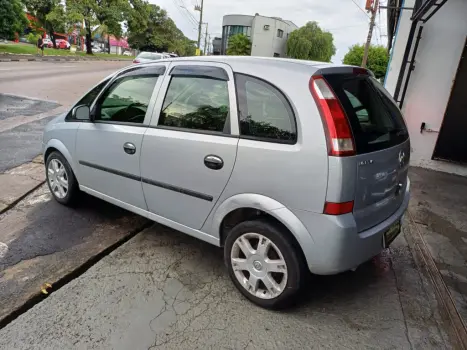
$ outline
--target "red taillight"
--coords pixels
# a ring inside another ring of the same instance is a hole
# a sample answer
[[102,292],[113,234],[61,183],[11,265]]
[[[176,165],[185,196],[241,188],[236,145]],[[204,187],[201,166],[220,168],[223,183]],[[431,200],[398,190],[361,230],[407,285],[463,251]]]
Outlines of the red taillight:
[[353,137],[348,120],[340,103],[330,87],[322,76],[313,76],[309,82],[309,88],[318,106],[325,125],[329,142],[329,155],[334,156],[346,156],[355,155],[355,147]]
[[132,63],[140,63],[140,61],[136,59],[132,61],[134,62]]
[[353,211],[354,202],[352,201],[348,201],[350,202],[336,203],[330,202],[326,202],[324,208],[324,214],[331,215],[340,215],[349,213]]

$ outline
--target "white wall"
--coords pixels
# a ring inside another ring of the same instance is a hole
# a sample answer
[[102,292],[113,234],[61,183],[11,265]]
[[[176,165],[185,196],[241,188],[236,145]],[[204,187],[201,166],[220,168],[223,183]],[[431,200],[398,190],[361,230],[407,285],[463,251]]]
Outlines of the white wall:
[[[460,58],[467,34],[467,1],[461,0],[449,0],[443,6],[429,21],[423,24],[424,28],[417,52],[415,69],[412,73],[402,109],[410,133],[412,150],[411,159],[411,165],[424,167],[458,174],[467,176],[467,166],[457,165],[442,161],[431,160],[433,153],[438,133],[420,132],[421,123],[425,122],[427,128],[439,131],[441,125]],[[393,94],[395,88],[410,26],[410,23],[405,23],[410,13],[404,14],[399,29],[386,81],[386,87]],[[404,6],[412,6],[413,1],[406,0]]]
[[[290,33],[293,28],[288,24],[286,22],[269,17],[255,16],[252,28],[252,56],[274,57],[274,53],[278,53],[282,57],[286,57],[286,51],[287,33]],[[283,30],[283,37],[281,38],[277,37],[277,33],[278,29]],[[264,30],[264,25],[269,25],[269,30]]]

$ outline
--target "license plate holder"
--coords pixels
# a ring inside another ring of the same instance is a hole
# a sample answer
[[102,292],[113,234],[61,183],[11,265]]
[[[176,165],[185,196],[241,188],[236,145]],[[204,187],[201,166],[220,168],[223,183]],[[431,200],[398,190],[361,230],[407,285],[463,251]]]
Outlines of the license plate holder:
[[399,234],[401,231],[401,223],[402,222],[398,221],[393,224],[390,227],[383,235],[383,248],[387,248],[395,239]]

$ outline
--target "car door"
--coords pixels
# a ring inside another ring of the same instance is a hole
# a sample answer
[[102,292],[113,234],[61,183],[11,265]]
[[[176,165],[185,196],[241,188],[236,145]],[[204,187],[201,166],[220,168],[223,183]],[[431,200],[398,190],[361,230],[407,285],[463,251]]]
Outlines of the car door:
[[92,122],[81,124],[77,134],[76,151],[79,165],[80,185],[91,190],[139,208],[147,209],[141,186],[140,161],[142,139],[147,127],[158,90],[162,80],[158,78],[165,73],[165,65],[160,66],[140,67],[125,71],[117,76],[113,80],[100,95],[92,108],[91,115]]
[[235,163],[238,140],[237,111],[233,75],[229,65],[209,62],[189,62],[172,63],[164,79],[151,123],[144,137],[141,158],[141,172],[144,194],[150,212],[194,229],[200,229],[227,184]]

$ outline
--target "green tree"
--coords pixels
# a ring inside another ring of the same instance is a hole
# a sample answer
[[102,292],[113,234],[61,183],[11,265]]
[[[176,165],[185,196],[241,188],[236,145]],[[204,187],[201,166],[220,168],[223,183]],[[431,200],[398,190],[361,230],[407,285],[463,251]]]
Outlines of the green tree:
[[251,42],[249,38],[245,35],[243,34],[235,34],[237,35],[232,35],[228,40],[228,45],[226,53],[229,55],[246,56],[251,54]]
[[175,52],[181,56],[187,56],[194,55],[195,49],[194,42],[187,38],[177,27],[173,21],[167,16],[167,12],[156,5],[150,4],[143,0],[130,0],[130,4],[131,10],[129,11],[127,24],[128,36],[128,41],[131,47],[145,51],[166,51]]
[[[377,79],[383,78],[385,76],[389,60],[389,56],[385,47],[383,46],[377,46],[371,45],[369,49],[368,59],[367,63],[367,67],[374,73]],[[359,66],[361,65],[364,53],[364,44],[360,45],[356,44],[349,48],[348,53],[344,56],[343,63],[345,64]]]
[[119,23],[123,21],[130,9],[128,0],[67,0],[66,5],[68,22],[73,23],[84,21],[86,33],[85,32],[87,54],[92,54],[92,28],[97,25],[105,25],[106,31],[109,34],[113,34],[118,37],[122,34],[121,24]]
[[28,21],[23,11],[22,3],[18,0],[0,0],[0,38],[10,39],[14,38],[15,32],[22,33],[27,26],[28,25]]
[[331,33],[320,28],[317,22],[313,21],[314,22],[309,22],[304,26],[290,33],[287,43],[287,55],[292,58],[318,61],[329,62],[336,51],[333,41],[333,37]]
[[28,11],[31,14],[36,18],[39,23],[46,31],[49,35],[55,48],[56,48],[55,35],[53,34],[57,31],[61,32],[65,30],[65,11],[63,5],[60,0],[22,0]]

